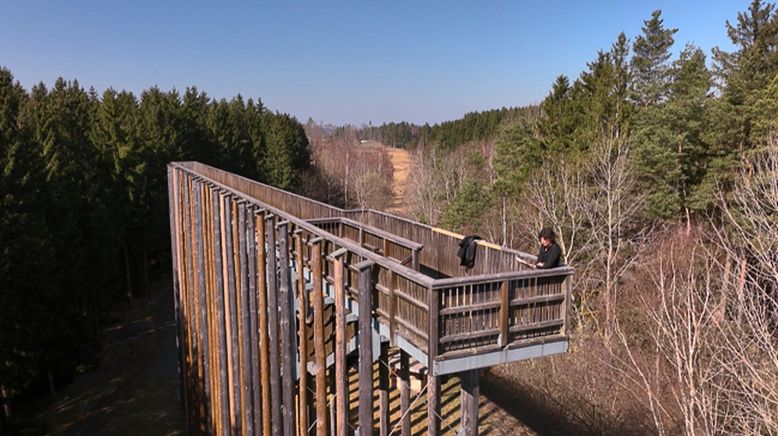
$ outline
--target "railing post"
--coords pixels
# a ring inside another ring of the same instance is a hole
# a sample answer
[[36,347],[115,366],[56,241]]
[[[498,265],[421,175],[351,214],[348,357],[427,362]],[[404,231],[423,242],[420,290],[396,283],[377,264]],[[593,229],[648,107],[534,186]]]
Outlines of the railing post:
[[292,436],[294,428],[294,417],[295,413],[292,372],[294,345],[296,335],[292,327],[293,320],[292,316],[293,300],[290,283],[291,279],[290,272],[288,238],[288,221],[282,221],[277,224],[279,249],[279,281],[278,294],[280,309],[280,317],[279,321],[281,354],[282,397],[283,434],[287,436]]
[[562,290],[565,296],[561,307],[561,312],[560,316],[563,322],[563,324],[560,333],[562,335],[567,335],[569,332],[569,318],[570,306],[572,303],[572,298],[573,276],[568,274],[563,282],[562,286]]
[[277,270],[276,239],[274,221],[274,215],[268,214],[265,218],[265,228],[267,235],[267,277],[268,299],[268,319],[269,353],[271,408],[272,419],[271,423],[273,435],[282,435],[282,418],[281,407],[282,403],[280,381],[280,369],[278,315],[278,291],[277,282],[278,274]]
[[299,401],[298,417],[299,429],[298,433],[302,435],[307,435],[308,425],[308,372],[307,368],[308,356],[308,333],[306,320],[307,314],[307,299],[305,295],[307,293],[304,275],[305,259],[303,248],[302,232],[299,229],[294,232],[294,236],[296,256],[297,290],[299,310],[298,315],[299,343],[298,347],[299,353],[298,401]]
[[510,306],[509,295],[508,280],[503,280],[500,285],[500,298],[499,321],[499,326],[500,332],[498,340],[499,346],[504,347],[508,344],[509,332],[509,322],[508,324]]
[[428,423],[428,434],[432,436],[438,436],[440,433],[440,381],[434,370],[434,362],[438,352],[438,346],[440,337],[439,318],[439,291],[435,288],[430,286],[428,289],[429,323],[428,346],[428,382],[427,401]]
[[373,428],[373,379],[372,356],[372,293],[373,289],[372,276],[373,261],[363,261],[356,265],[359,275],[358,281],[359,299],[359,427],[360,435],[367,435],[372,434]]
[[316,431],[317,435],[323,435],[327,433],[326,382],[326,363],[324,331],[323,289],[322,278],[322,255],[321,238],[317,238],[309,242],[312,248],[311,255],[313,290],[313,296],[312,300],[314,312],[313,320],[315,360],[315,397],[316,419]]
[[335,298],[335,369],[336,435],[341,436],[347,435],[348,419],[348,369],[346,365],[346,321],[345,292],[343,279],[344,267],[343,255],[348,252],[344,249],[339,249],[331,255],[333,259]]

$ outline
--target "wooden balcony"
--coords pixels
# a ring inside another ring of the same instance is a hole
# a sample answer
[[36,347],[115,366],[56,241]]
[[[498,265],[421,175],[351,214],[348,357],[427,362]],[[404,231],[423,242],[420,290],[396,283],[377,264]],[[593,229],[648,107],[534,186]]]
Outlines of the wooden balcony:
[[[182,301],[181,339],[192,349],[211,355],[219,354],[217,337],[201,338],[203,326],[231,329],[233,353],[240,354],[242,335],[255,334],[258,320],[250,320],[262,306],[259,289],[268,288],[268,296],[277,294],[281,328],[298,329],[299,337],[311,338],[305,319],[318,309],[321,299],[337,300],[338,265],[342,264],[345,313],[360,324],[348,334],[379,336],[427,366],[431,377],[485,368],[502,363],[566,352],[573,269],[567,266],[546,270],[526,270],[516,257],[532,260],[534,256],[479,240],[474,268],[468,270],[459,265],[457,253],[462,235],[375,210],[344,210],[284,191],[196,162],[177,162],[168,165],[175,274],[178,279],[177,298]],[[218,314],[219,285],[236,291],[246,303],[234,313]],[[281,352],[275,356],[281,360],[279,369],[296,378],[303,370]],[[299,355],[311,356],[308,341],[281,345],[293,349],[300,347]],[[431,389],[430,407],[435,408],[435,392]],[[260,304],[247,315],[241,312],[254,304]],[[264,268],[277,274],[258,275]],[[218,356],[200,360],[219,362]],[[238,366],[253,365],[250,359]],[[231,318],[241,319],[230,327]],[[287,331],[287,338],[298,338]]]

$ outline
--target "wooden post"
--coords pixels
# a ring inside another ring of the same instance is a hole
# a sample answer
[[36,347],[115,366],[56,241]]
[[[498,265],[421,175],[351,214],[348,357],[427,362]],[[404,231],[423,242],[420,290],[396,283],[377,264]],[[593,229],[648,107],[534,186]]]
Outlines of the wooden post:
[[380,431],[380,436],[388,436],[390,427],[389,416],[389,364],[388,357],[389,341],[382,341],[380,345],[380,354],[378,367],[379,369],[379,395]]
[[253,414],[253,398],[251,388],[251,370],[252,366],[250,317],[249,302],[249,282],[251,278],[248,270],[246,232],[246,204],[242,200],[238,205],[238,231],[239,251],[240,303],[239,307],[240,311],[241,373],[242,403],[243,407],[242,414],[242,425],[246,434],[253,434],[254,419]]
[[504,347],[508,344],[509,332],[509,324],[508,322],[510,306],[509,295],[508,281],[506,280],[501,282],[500,287],[500,298],[499,321],[499,326],[500,332],[498,340],[498,345]]
[[273,223],[274,216],[269,213],[266,217],[267,246],[268,317],[270,382],[272,425],[272,435],[282,435],[282,417],[281,408],[282,404],[280,382],[280,369],[278,317],[279,300],[278,302],[276,248],[275,227]]
[[258,288],[259,306],[258,310],[259,324],[259,335],[260,369],[261,378],[260,382],[262,393],[262,435],[270,435],[272,430],[271,407],[270,376],[269,338],[268,335],[269,323],[268,319],[267,284],[266,251],[266,223],[262,212],[254,217],[255,223],[257,230],[257,268]]
[[346,365],[346,324],[345,319],[346,315],[345,298],[346,293],[344,287],[344,267],[343,256],[346,252],[343,248],[332,254],[333,258],[335,298],[335,332],[336,336],[335,341],[335,380],[336,402],[336,434],[339,436],[346,436],[348,424],[348,369]]
[[314,334],[315,366],[315,389],[316,427],[317,435],[326,435],[327,431],[326,383],[326,361],[324,331],[324,320],[322,274],[322,254],[321,239],[312,241],[311,261],[312,265],[313,293],[314,325],[313,324]]
[[461,392],[460,396],[461,410],[461,430],[460,434],[469,436],[478,434],[478,416],[479,390],[479,375],[480,369],[473,369],[460,374],[461,384]]
[[428,417],[428,434],[432,436],[438,436],[440,432],[440,381],[438,376],[434,372],[434,361],[438,351],[439,335],[439,291],[431,286],[428,290],[429,325],[428,346],[428,364],[427,368],[428,372],[427,407]]
[[[178,170],[174,169],[169,165],[168,172],[169,226],[170,224],[173,291],[174,309],[176,332],[176,348],[178,360],[178,364],[177,368],[179,379],[179,399],[184,408],[184,413],[188,412],[187,406],[184,375],[182,346],[183,334],[181,321],[180,292],[181,281],[179,274],[182,270],[179,265],[180,257],[180,199],[178,186],[180,177]],[[10,416],[10,405],[6,402],[4,406],[8,408],[6,416]],[[5,388],[3,388],[3,395],[5,398]]]
[[298,314],[299,344],[299,354],[300,358],[298,386],[298,393],[299,409],[298,413],[299,431],[300,436],[307,436],[308,425],[308,397],[307,393],[308,387],[307,367],[308,347],[308,337],[306,320],[307,312],[307,307],[305,295],[306,291],[306,285],[304,276],[305,260],[302,237],[301,233],[297,231],[294,236],[295,242],[297,278],[297,289],[299,309]]
[[294,337],[291,328],[293,300],[290,290],[290,272],[288,238],[288,222],[278,222],[280,280],[279,285],[280,321],[281,364],[282,388],[282,408],[283,432],[285,436],[292,436],[294,428],[294,400],[292,371],[294,348]]
[[372,273],[373,261],[363,261],[356,265],[359,275],[358,281],[359,299],[359,430],[361,435],[373,434],[373,379],[372,356]]
[[225,200],[225,212],[226,222],[224,240],[227,282],[225,305],[228,314],[227,333],[229,339],[228,354],[231,403],[231,421],[234,431],[241,433],[241,399],[239,381],[239,367],[238,322],[235,273],[234,225],[232,207],[233,199],[229,195]]
[[198,346],[200,353],[200,363],[202,370],[202,376],[201,383],[203,384],[204,394],[205,423],[206,429],[210,429],[212,424],[209,412],[211,408],[211,394],[209,381],[210,371],[207,337],[208,331],[206,327],[207,320],[205,282],[205,267],[203,219],[202,188],[201,182],[194,185],[195,232],[193,235],[196,247],[195,252],[196,258],[195,265],[199,325],[196,333],[199,340]]
[[561,307],[560,316],[563,322],[563,324],[560,333],[561,335],[565,335],[569,334],[569,308],[572,303],[572,294],[573,276],[568,274],[564,280],[562,286],[562,290],[565,296]]
[[249,288],[248,298],[250,340],[251,358],[251,383],[253,419],[253,428],[255,433],[262,433],[262,416],[260,380],[259,347],[259,335],[257,299],[257,279],[256,256],[257,245],[255,223],[255,213],[252,206],[248,210],[246,236],[247,234],[247,260],[249,273],[248,290]]
[[216,286],[214,295],[216,311],[216,339],[218,354],[218,379],[220,407],[218,418],[221,436],[226,436],[230,434],[229,421],[229,397],[227,363],[227,347],[224,290],[224,272],[222,260],[223,252],[223,223],[224,212],[221,206],[221,195],[215,191],[211,194],[215,210],[213,215],[214,223],[215,282]]
[[400,352],[400,376],[401,418],[402,436],[410,436],[411,422],[411,418],[409,410],[410,403],[409,374],[409,356],[407,352],[401,349]]

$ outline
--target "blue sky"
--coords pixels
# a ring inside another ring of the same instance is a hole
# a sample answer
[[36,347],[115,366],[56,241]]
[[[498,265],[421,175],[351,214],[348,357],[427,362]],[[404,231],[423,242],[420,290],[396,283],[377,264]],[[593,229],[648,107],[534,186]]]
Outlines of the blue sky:
[[309,117],[334,124],[395,121],[434,122],[457,118],[470,111],[537,103],[547,94],[553,79],[561,73],[576,78],[599,49],[607,49],[622,30],[632,39],[653,10],[662,8],[666,26],[677,28],[675,52],[691,41],[709,53],[712,47],[730,48],[723,23],[748,7],[748,1],[424,1],[275,2],[243,1],[222,2],[126,1],[0,1],[0,62],[27,88],[40,81],[50,85],[57,77],[76,78],[84,87],[127,89],[137,93],[151,86],[182,89],[193,84],[213,97],[260,97],[269,108],[293,114],[303,122]]

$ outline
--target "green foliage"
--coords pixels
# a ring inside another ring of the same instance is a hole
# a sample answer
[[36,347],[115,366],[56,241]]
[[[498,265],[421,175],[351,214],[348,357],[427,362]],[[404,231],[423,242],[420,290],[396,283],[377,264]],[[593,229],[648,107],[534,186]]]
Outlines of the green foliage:
[[166,163],[176,160],[197,160],[294,189],[296,172],[309,168],[308,143],[301,126],[289,115],[267,113],[260,102],[239,97],[215,102],[195,88],[188,88],[184,94],[152,88],[143,92],[139,99],[130,92],[108,89],[99,97],[93,90],[86,91],[75,81],[57,80],[52,89],[37,84],[28,92],[14,81],[10,71],[0,67],[0,288],[0,382],[14,401],[38,395],[49,380],[55,389],[72,377],[77,367],[90,362],[99,344],[97,336],[101,315],[115,300],[128,293],[131,297],[146,295],[153,264],[166,273],[169,254]]
[[669,68],[668,61],[671,55],[670,50],[674,42],[673,36],[678,29],[666,29],[661,18],[661,10],[657,10],[652,13],[651,19],[644,21],[643,34],[637,37],[633,45],[634,54],[631,60],[631,66],[633,74],[633,87],[634,93],[633,97],[637,105],[644,107],[657,104],[664,99],[667,93],[669,84]]
[[464,183],[454,198],[447,206],[442,217],[443,224],[452,229],[469,233],[477,233],[480,229],[479,217],[490,209],[492,201],[488,191],[483,184],[474,179],[470,179]]

